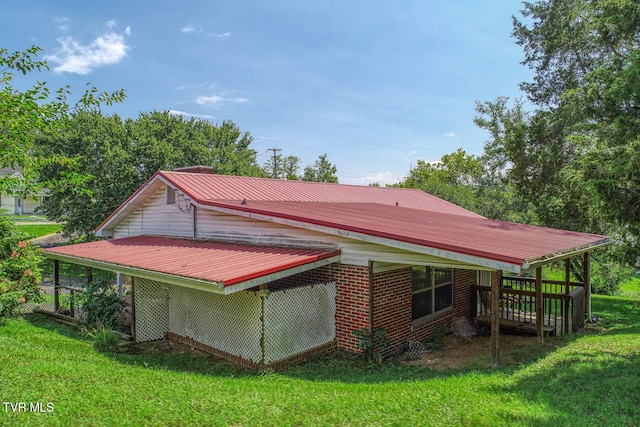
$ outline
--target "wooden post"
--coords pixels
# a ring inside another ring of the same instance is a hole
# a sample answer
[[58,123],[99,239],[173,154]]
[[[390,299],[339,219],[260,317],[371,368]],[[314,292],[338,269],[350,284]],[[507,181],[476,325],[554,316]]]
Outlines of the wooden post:
[[544,338],[544,317],[543,306],[544,306],[542,293],[542,268],[538,267],[536,270],[535,298],[536,308],[536,319],[537,335],[540,342],[543,342]]
[[491,297],[490,301],[491,311],[490,315],[491,321],[491,341],[492,367],[499,367],[499,334],[500,326],[499,321],[500,317],[499,308],[500,288],[501,280],[501,271],[496,271],[491,273]]
[[[569,316],[569,307],[570,301],[568,298],[564,300],[563,331],[564,335],[569,333],[569,320],[572,316]],[[565,295],[570,295],[570,257],[565,260]]]
[[583,270],[584,284],[585,294],[585,314],[590,321],[592,315],[591,310],[591,278],[590,259],[590,255],[589,251],[584,253]]
[[134,342],[137,342],[135,323],[136,323],[136,312],[135,305],[136,301],[135,294],[135,277],[132,276],[131,279],[131,335]]
[[122,297],[123,293],[123,275],[121,272],[117,272],[117,291],[118,297]]
[[90,267],[86,267],[87,283],[88,284],[92,282],[93,282],[93,269]]
[[60,288],[59,262],[59,261],[54,259],[54,312],[58,313],[60,306],[59,296]]

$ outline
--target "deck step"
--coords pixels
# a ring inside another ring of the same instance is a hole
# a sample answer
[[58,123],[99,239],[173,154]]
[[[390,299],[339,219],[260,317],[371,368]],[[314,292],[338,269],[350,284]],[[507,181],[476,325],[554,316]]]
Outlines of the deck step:
[[[523,333],[534,335],[537,335],[537,327],[535,323],[516,321],[514,320],[500,319],[500,328],[517,331]],[[484,325],[491,326],[491,321],[490,316],[476,316],[475,321],[476,325]],[[553,326],[543,325],[543,331],[545,336],[551,336],[555,335],[555,327]]]

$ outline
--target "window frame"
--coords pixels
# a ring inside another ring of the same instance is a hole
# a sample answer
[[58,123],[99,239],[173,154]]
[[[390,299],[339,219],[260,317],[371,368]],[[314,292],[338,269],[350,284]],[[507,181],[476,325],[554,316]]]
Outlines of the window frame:
[[[414,290],[416,286],[416,274],[412,272],[412,300],[411,304],[412,308],[412,321],[415,321],[433,316],[442,312],[453,308],[454,292],[454,269],[450,268],[441,268],[430,266],[413,266],[411,271],[423,270],[427,278],[427,287],[420,286],[420,289]],[[416,313],[417,309],[414,303],[414,295],[431,292],[430,302],[431,306],[428,309],[426,314],[416,317]],[[437,304],[436,291],[437,290],[446,287],[450,287],[450,299],[448,305],[437,310],[436,309]],[[446,271],[445,275],[449,275],[450,279],[437,284],[436,281],[437,271]]]

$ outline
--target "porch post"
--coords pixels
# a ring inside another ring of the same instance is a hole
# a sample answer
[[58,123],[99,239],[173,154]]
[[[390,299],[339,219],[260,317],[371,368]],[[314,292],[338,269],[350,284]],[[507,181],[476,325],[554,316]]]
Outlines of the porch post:
[[[568,335],[569,331],[569,318],[570,320],[569,311],[569,306],[570,302],[568,298],[564,300],[563,328],[563,333]],[[570,257],[565,260],[565,295],[570,295]]]
[[583,270],[584,284],[585,294],[585,313],[590,320],[592,315],[591,310],[591,278],[590,259],[590,255],[589,251],[584,253]]
[[491,328],[491,338],[490,342],[492,358],[492,367],[498,367],[499,363],[499,333],[500,328],[499,321],[500,316],[499,308],[501,273],[500,271],[495,271],[491,273],[491,297],[490,302],[491,310],[490,308]]
[[59,265],[59,261],[54,259],[54,309],[53,311],[57,313],[59,311],[60,305],[59,300],[60,284]]
[[536,319],[537,335],[540,342],[543,342],[544,338],[544,314],[543,308],[544,304],[543,300],[542,283],[542,268],[537,266],[536,271],[535,296],[536,306]]

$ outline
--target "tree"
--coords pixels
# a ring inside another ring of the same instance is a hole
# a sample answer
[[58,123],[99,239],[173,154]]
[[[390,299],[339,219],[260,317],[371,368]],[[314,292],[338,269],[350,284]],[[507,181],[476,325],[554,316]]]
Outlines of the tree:
[[304,173],[302,177],[303,181],[327,182],[330,183],[338,183],[338,179],[336,175],[337,167],[331,164],[327,158],[327,154],[322,154],[316,161],[313,166],[308,166],[304,169]]
[[[524,51],[524,63],[534,72],[533,82],[522,82],[521,88],[533,110],[525,111],[523,101],[519,100],[511,107],[505,98],[478,104],[476,123],[491,134],[485,151],[496,163],[502,165],[506,177],[532,205],[539,220],[544,225],[605,234],[615,237],[618,244],[603,262],[623,262],[636,268],[640,265],[637,243],[640,233],[640,176],[637,165],[640,160],[640,9],[636,0],[540,0],[525,4],[521,12],[523,20],[513,17],[513,35]],[[593,268],[602,272],[611,268]]]
[[487,217],[495,219],[517,222],[533,222],[530,208],[496,170],[495,166],[485,157],[479,157],[467,154],[464,150],[459,149],[454,152],[443,156],[440,162],[431,163],[419,160],[417,166],[411,169],[407,177],[396,186],[408,188],[416,188]]
[[277,155],[269,157],[263,166],[263,170],[266,176],[274,178],[290,180],[299,180],[298,174],[300,159],[296,156],[290,156],[284,157],[279,154],[275,154]]
[[117,115],[105,116],[98,111],[80,111],[69,117],[65,129],[54,135],[43,136],[37,143],[42,156],[61,156],[74,160],[64,164],[57,163],[49,164],[42,168],[42,176],[50,182],[63,181],[66,176],[82,172],[85,178],[84,185],[85,191],[79,191],[78,187],[57,185],[43,204],[42,210],[51,219],[64,222],[63,231],[66,235],[77,235],[91,238],[94,229],[131,194],[158,170],[172,170],[178,167],[198,165],[211,165],[216,173],[238,175],[261,176],[262,172],[256,161],[256,152],[250,148],[251,134],[241,132],[233,122],[227,121],[218,126],[206,121],[194,119],[189,120],[163,112],[142,113],[137,119],[128,119],[123,122]]
[[[57,181],[44,183],[38,176],[43,165],[72,165],[73,160],[63,156],[40,156],[36,151],[35,140],[62,132],[67,118],[76,111],[97,110],[103,102],[109,105],[124,99],[124,91],[98,93],[98,89],[90,85],[76,104],[72,106],[66,101],[71,92],[68,86],[57,90],[53,96],[45,82],[37,82],[30,88],[23,91],[14,88],[13,83],[17,72],[25,76],[31,73],[48,69],[46,61],[38,60],[37,56],[41,51],[40,47],[33,46],[25,51],[8,52],[5,48],[0,48],[0,168],[18,169],[22,176],[0,176],[0,194],[21,193],[25,195],[39,191],[42,186],[72,188],[83,183],[83,174],[71,173],[60,176]],[[40,264],[42,260],[39,250],[26,241],[27,236],[19,231],[9,218],[0,217],[0,318],[15,315],[24,302],[38,299],[40,286]]]
[[531,102],[538,107],[533,124],[539,124],[538,116],[544,116],[548,123],[541,123],[549,134],[560,140],[565,156],[564,163],[555,171],[563,185],[590,196],[590,203],[583,207],[591,218],[599,217],[636,236],[640,236],[640,176],[637,165],[640,158],[640,8],[635,0],[602,0],[598,1],[568,0],[526,2],[522,14],[527,23],[514,19],[514,36],[525,51],[524,63],[535,72],[534,81],[521,86]]
[[[90,84],[74,107],[68,103],[67,98],[70,94],[69,86],[57,90],[53,96],[45,82],[37,82],[29,89],[22,91],[13,88],[13,83],[16,72],[25,76],[33,72],[49,69],[47,62],[36,57],[43,50],[35,45],[24,51],[8,52],[5,48],[0,48],[0,133],[1,137],[0,154],[0,168],[20,169],[22,177],[6,176],[0,177],[0,194],[11,194],[19,191],[26,194],[37,192],[42,184],[37,177],[41,163],[54,161],[65,162],[69,159],[37,157],[34,152],[34,141],[36,137],[53,134],[61,129],[64,123],[63,119],[78,110],[98,109],[101,104],[111,105],[124,99],[125,94],[122,90],[111,93],[104,92],[99,93],[97,88]],[[75,185],[76,176],[68,176],[64,185]]]

